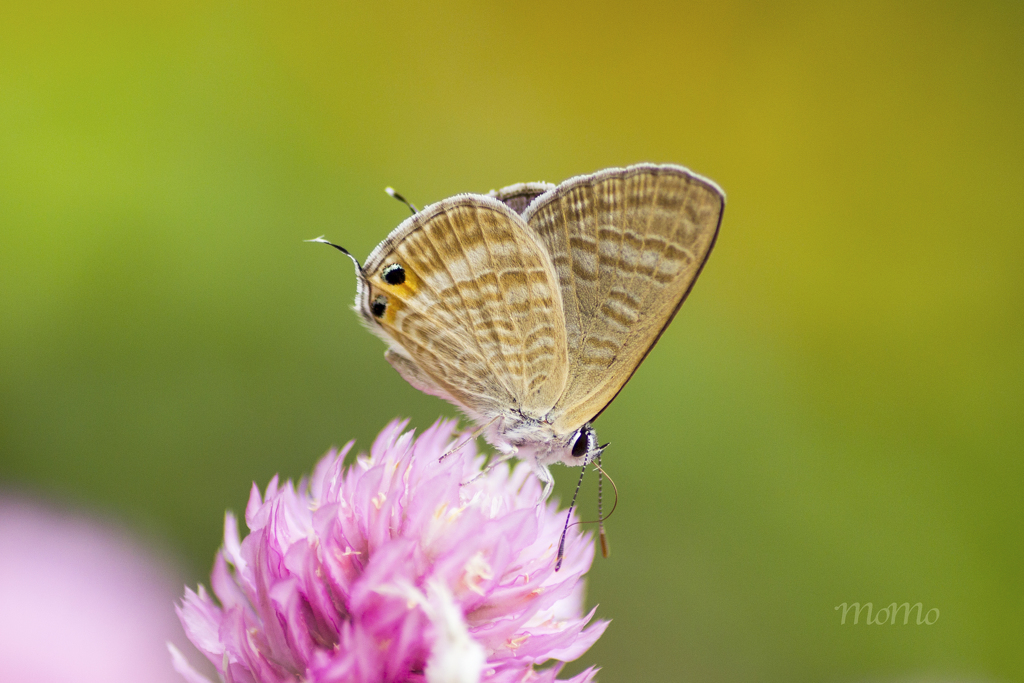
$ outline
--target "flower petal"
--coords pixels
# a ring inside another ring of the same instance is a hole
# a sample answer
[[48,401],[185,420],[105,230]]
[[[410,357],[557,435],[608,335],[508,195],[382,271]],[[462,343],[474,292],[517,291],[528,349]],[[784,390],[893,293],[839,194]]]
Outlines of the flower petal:
[[[553,682],[561,666],[533,669],[547,662],[571,660],[583,654],[603,632],[608,622],[589,623],[595,612],[583,615],[583,577],[594,557],[593,536],[571,527],[561,572],[554,572],[555,550],[565,517],[554,502],[541,500],[542,488],[525,463],[486,470],[472,440],[438,461],[467,435],[457,436],[454,422],[439,421],[417,438],[396,420],[379,433],[369,452],[344,469],[345,450],[329,452],[298,485],[273,477],[262,496],[254,484],[244,516],[250,533],[241,539],[234,515],[225,515],[225,540],[210,578],[220,606],[203,590],[187,591],[178,612],[190,638],[217,669],[226,683],[306,682],[399,683]],[[180,653],[172,653],[176,668],[192,683],[202,683]],[[594,677],[591,669],[572,680],[585,683]]]

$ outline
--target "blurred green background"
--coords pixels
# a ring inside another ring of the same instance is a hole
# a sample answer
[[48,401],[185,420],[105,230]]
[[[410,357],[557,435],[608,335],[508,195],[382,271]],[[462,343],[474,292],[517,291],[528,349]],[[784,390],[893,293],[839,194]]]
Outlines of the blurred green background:
[[[1024,4],[1014,3],[711,3],[51,3],[0,3],[0,488],[28,491],[111,513],[178,555],[191,582],[204,581],[220,541],[224,508],[242,509],[251,483],[302,475],[329,446],[355,438],[362,447],[394,416],[409,416],[419,430],[452,408],[405,385],[348,308],[355,288],[350,263],[331,250],[301,241],[324,233],[363,258],[408,212],[381,190],[391,184],[417,204],[528,180],[552,180],[639,161],[679,162],[719,182],[729,197],[719,243],[692,296],[648,360],[597,425],[622,496],[610,529],[613,557],[594,563],[588,596],[613,625],[571,672],[596,662],[602,681],[709,681],[1024,680],[1024,106]],[[932,626],[840,626],[836,604],[920,602],[942,614]],[[558,492],[566,498],[575,474],[560,468]]]

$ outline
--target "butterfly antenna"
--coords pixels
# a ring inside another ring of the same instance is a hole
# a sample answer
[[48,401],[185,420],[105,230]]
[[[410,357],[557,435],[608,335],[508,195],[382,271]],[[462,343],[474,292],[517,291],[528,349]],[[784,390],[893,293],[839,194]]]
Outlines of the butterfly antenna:
[[598,475],[598,510],[599,536],[602,554],[606,560],[609,556],[610,552],[604,524],[604,518],[602,509],[603,497],[603,482],[604,474],[601,465],[601,454],[596,455]]
[[585,471],[585,467],[583,467],[571,503],[568,510],[565,525],[562,532],[559,543],[556,563],[555,566],[555,572],[559,571],[564,557],[564,552],[565,542],[571,516],[582,481]]
[[350,258],[354,264],[358,275],[362,271],[362,267],[356,258],[348,251],[342,247],[325,240],[323,235],[317,238],[306,240],[305,241],[325,244],[338,250]]
[[[612,509],[607,516],[601,516],[599,512],[600,519],[580,523],[592,523],[596,522],[601,523],[611,517],[616,510],[619,498],[616,484],[612,478],[604,471],[600,464],[599,455],[597,458],[597,462],[592,463],[599,473],[599,475],[606,477],[613,488],[614,496],[614,500]],[[609,444],[605,444],[601,450]]]
[[390,196],[398,200],[407,206],[411,210],[412,214],[416,214],[419,210],[412,203],[407,200],[390,186],[385,188],[385,192]]

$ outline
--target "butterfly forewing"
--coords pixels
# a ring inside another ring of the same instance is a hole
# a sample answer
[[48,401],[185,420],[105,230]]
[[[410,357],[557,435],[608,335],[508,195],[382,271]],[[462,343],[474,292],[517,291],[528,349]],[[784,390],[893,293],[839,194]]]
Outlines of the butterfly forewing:
[[[515,409],[531,415],[546,414],[563,392],[568,363],[561,299],[555,274],[545,250],[518,214],[497,200],[479,195],[463,195],[435,204],[407,220],[369,258],[363,270],[367,285],[358,306],[372,326],[377,324],[396,344],[388,358],[408,380],[438,395],[446,394],[476,416],[491,416]],[[386,276],[396,265],[402,269],[404,282],[390,285]]]
[[712,250],[725,200],[717,186],[676,166],[640,165],[571,179],[536,200],[522,215],[547,249],[558,278],[564,309],[564,323],[569,354],[569,377],[552,413],[556,432],[568,433],[598,415],[623,387],[677,311]]

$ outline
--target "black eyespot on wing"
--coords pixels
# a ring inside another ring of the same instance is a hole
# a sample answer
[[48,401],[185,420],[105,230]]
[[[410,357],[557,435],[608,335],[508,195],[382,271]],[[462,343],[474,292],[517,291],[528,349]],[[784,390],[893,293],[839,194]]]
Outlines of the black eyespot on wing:
[[371,304],[370,308],[371,312],[375,317],[380,318],[383,316],[387,308],[388,298],[383,295],[377,295]]
[[396,263],[385,267],[382,274],[384,281],[391,285],[399,285],[405,282],[406,278],[405,270],[401,265]]

